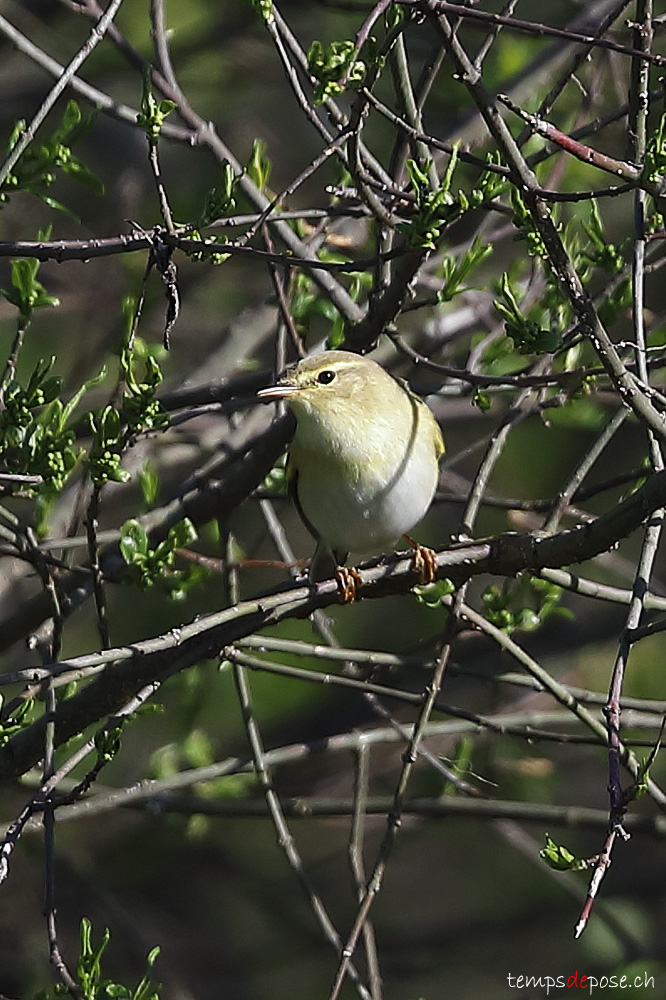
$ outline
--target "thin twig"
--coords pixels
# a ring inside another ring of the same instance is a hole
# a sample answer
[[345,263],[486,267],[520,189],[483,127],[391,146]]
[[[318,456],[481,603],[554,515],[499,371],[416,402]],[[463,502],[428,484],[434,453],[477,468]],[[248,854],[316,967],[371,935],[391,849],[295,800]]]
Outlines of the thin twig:
[[[267,807],[275,828],[278,842],[305,892],[325,938],[339,955],[342,947],[342,942],[324,906],[323,902],[310,883],[293,837],[290,832],[266,763],[263,745],[252,707],[249,688],[243,667],[234,663],[234,654],[227,650],[227,655],[234,664],[234,679],[248,739],[250,745],[257,777],[264,793]],[[348,969],[348,975],[362,1000],[371,1000],[370,993],[363,984],[355,968],[352,964]]]
[[44,121],[59,97],[67,87],[79,68],[102,39],[111,25],[123,0],[111,0],[107,9],[103,13],[95,27],[91,31],[89,37],[67,66],[52,88],[33,118],[23,131],[20,137],[0,167],[0,188],[4,185],[13,168],[33,140],[38,129]]

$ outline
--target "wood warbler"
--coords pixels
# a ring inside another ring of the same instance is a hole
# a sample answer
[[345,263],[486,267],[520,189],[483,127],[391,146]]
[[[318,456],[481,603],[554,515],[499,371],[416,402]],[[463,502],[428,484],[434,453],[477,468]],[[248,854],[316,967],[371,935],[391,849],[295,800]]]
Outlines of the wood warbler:
[[[423,518],[433,499],[438,479],[438,461],[445,449],[439,426],[428,406],[372,359],[344,351],[327,351],[305,359],[287,371],[274,385],[257,393],[264,400],[286,399],[298,422],[289,452],[287,476],[291,492],[304,522],[319,543],[313,564],[320,563],[322,548],[332,554],[339,568],[349,553],[370,554],[392,548],[399,539]],[[416,546],[423,570],[423,549]]]

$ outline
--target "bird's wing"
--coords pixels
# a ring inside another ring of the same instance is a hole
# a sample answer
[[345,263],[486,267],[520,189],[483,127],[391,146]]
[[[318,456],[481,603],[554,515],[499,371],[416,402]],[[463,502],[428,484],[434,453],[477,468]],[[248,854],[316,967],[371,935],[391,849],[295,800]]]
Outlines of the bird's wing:
[[323,540],[304,512],[298,496],[298,471],[291,460],[287,461],[287,482],[288,494],[294,505],[304,525],[316,541],[316,548],[311,562],[309,574],[310,579],[314,581],[327,578],[333,575],[337,566],[344,566],[348,553],[332,551]]
[[435,451],[436,459],[439,460],[445,452],[445,443],[441,429],[432,411],[424,399],[416,394],[405,380],[392,375],[396,382],[400,385],[407,394],[420,408],[426,421],[430,420],[432,425],[433,442]]
[[287,464],[286,474],[288,494],[296,509],[304,525],[316,541],[320,542],[320,535],[309,520],[306,515],[301,505],[298,494],[298,471],[289,457]]
[[407,389],[408,393],[421,409],[423,417],[426,423],[430,422],[432,433],[432,440],[435,452],[436,459],[439,460],[445,452],[445,444],[443,435],[440,427],[432,411],[426,402],[420,397],[415,395],[411,390]]
[[[434,442],[436,457],[439,460],[446,450],[443,434],[439,425],[433,415],[433,421],[435,426],[434,431]],[[428,412],[432,414],[432,410]]]

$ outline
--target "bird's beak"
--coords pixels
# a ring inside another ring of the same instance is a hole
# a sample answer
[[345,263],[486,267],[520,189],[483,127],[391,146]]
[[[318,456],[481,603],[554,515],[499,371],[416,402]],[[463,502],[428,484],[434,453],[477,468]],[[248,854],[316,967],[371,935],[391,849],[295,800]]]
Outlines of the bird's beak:
[[295,395],[298,391],[298,387],[293,385],[282,384],[278,384],[273,386],[268,387],[257,392],[257,397],[261,399],[270,400],[276,400],[286,398]]

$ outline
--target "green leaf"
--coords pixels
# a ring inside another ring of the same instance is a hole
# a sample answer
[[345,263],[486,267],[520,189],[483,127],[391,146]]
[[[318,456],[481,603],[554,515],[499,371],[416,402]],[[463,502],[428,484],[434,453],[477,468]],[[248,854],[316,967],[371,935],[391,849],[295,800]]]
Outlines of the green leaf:
[[42,284],[37,279],[40,262],[35,258],[20,258],[11,261],[11,275],[12,289],[2,289],[1,292],[10,303],[18,308],[21,316],[27,320],[31,318],[34,309],[46,306],[56,306],[60,304],[57,297],[49,295]]
[[[436,248],[445,227],[471,209],[477,207],[490,197],[494,196],[497,190],[496,182],[485,179],[488,172],[484,173],[481,184],[469,195],[463,191],[452,192],[453,178],[458,162],[458,143],[453,149],[444,175],[437,186],[433,186],[430,176],[431,162],[420,164],[413,160],[408,160],[406,166],[417,207],[417,212],[410,222],[398,226],[411,246],[430,250]],[[463,265],[463,272],[469,272],[489,251],[481,248],[482,244],[476,243],[469,252],[470,256]],[[456,290],[454,285],[448,293],[444,289],[444,300],[452,296]],[[454,269],[448,264],[451,281],[456,277]],[[462,279],[462,272],[457,278],[458,284]]]
[[193,729],[188,734],[185,739],[183,746],[183,753],[188,766],[194,768],[205,766],[212,763],[215,758],[211,742],[207,734],[202,729]]
[[[474,740],[468,736],[463,736],[458,741],[456,746],[453,760],[450,769],[460,776],[464,776],[471,770],[474,747]],[[452,795],[456,794],[456,788],[453,782],[447,780],[444,785],[443,795]]]
[[96,486],[100,487],[109,482],[125,483],[131,478],[130,473],[120,467],[124,444],[123,426],[120,414],[114,406],[108,405],[96,415],[88,414],[93,439],[88,458],[88,462],[91,479]]
[[71,177],[94,194],[101,195],[105,195],[105,187],[102,181],[79,160],[72,157],[67,164],[62,164],[62,171]]
[[358,87],[365,77],[366,67],[364,62],[356,58],[357,51],[355,42],[350,40],[332,41],[325,50],[320,41],[314,40],[311,45],[307,55],[308,71],[317,82],[315,89],[315,103],[322,103],[327,97],[342,93],[345,88],[344,80],[349,87]]
[[96,732],[94,740],[98,761],[104,764],[109,763],[116,757],[120,750],[122,745],[121,733],[122,731],[122,726],[118,725],[109,730],[103,730]]
[[[29,193],[50,207],[78,219],[75,213],[48,193],[60,173],[67,174],[96,193],[103,193],[103,186],[87,167],[73,155],[71,147],[81,136],[92,120],[92,116],[83,122],[77,103],[71,100],[67,105],[61,122],[51,136],[39,145],[35,143],[24,152],[12,173],[8,176],[0,189],[0,204],[8,201],[13,192],[22,191]],[[21,121],[16,123],[9,141],[9,149],[13,148],[25,129],[25,122]]]
[[167,539],[172,548],[183,548],[193,543],[198,537],[197,532],[193,523],[189,518],[185,518],[170,529],[168,534]]
[[427,172],[421,168],[419,164],[414,160],[410,158],[406,161],[405,166],[412,185],[413,192],[423,192],[427,194],[430,189],[430,184]]
[[471,246],[457,262],[451,255],[444,254],[440,270],[445,282],[438,293],[439,302],[448,302],[461,292],[467,290],[466,282],[476,268],[489,256],[493,254],[493,246],[483,243],[478,236]]
[[152,92],[152,80],[150,68],[146,68],[143,75],[143,81],[141,109],[137,116],[137,124],[143,128],[150,142],[156,142],[159,137],[164,121],[177,105],[168,99],[156,101]]
[[221,183],[206,194],[204,209],[197,223],[197,228],[207,226],[214,220],[228,216],[230,212],[236,205],[236,190],[239,179],[231,166],[227,161],[223,161],[221,168]]
[[74,433],[67,423],[81,391],[65,407],[59,397],[62,381],[51,373],[55,358],[39,360],[31,374],[25,389],[14,379],[3,386],[5,407],[0,413],[0,457],[7,471],[39,476],[43,481],[32,490],[41,498],[38,510],[38,524],[42,523],[48,504],[62,488],[81,457],[82,449],[74,446]]
[[657,127],[655,131],[650,134],[647,145],[644,171],[647,178],[653,183],[661,183],[663,173],[666,169],[666,114],[662,114]]
[[144,503],[147,509],[152,509],[156,502],[159,491],[160,484],[159,475],[155,466],[148,460],[138,475],[139,483],[142,493]]
[[[35,703],[33,698],[26,698],[7,716],[0,721],[0,747],[6,745],[15,735],[28,727],[32,723],[31,714]],[[2,707],[4,699],[0,697],[0,707]]]
[[125,343],[120,356],[120,365],[127,391],[124,397],[122,412],[129,433],[134,435],[142,431],[164,429],[169,423],[169,416],[155,397],[163,376],[158,362],[141,338],[136,338],[131,348],[127,346],[132,322],[129,318],[132,306],[128,299],[123,306],[127,325]]
[[420,603],[432,608],[440,607],[442,604],[442,598],[455,592],[455,586],[450,579],[446,578],[427,585],[418,585],[412,588],[412,591],[415,595]]
[[271,172],[271,163],[266,154],[267,145],[262,139],[254,139],[252,150],[246,170],[247,175],[254,183],[259,190],[263,191],[268,183]]
[[144,560],[147,554],[149,546],[147,533],[141,524],[136,519],[130,519],[125,521],[121,528],[119,547],[124,560],[129,565],[133,565]]
[[274,20],[273,7],[273,0],[244,0],[245,3],[248,3],[259,10],[265,22],[270,24]]
[[69,100],[66,106],[60,126],[55,131],[51,137],[51,144],[56,145],[63,143],[65,139],[69,138],[74,131],[80,124],[82,120],[82,115],[78,103],[73,100]]
[[499,282],[499,292],[502,298],[494,302],[494,306],[499,315],[504,319],[506,334],[510,337],[520,354],[534,354],[553,353],[560,344],[560,336],[558,330],[543,328],[540,322],[522,314],[514,291],[507,273],[505,272]]
[[538,256],[544,259],[548,258],[547,249],[519,190],[515,186],[511,186],[510,193],[513,211],[513,221],[517,231],[516,239],[525,242],[527,254],[531,257]]
[[185,519],[172,527],[165,538],[154,547],[150,548],[148,536],[139,522],[132,519],[124,523],[121,532],[120,550],[128,567],[127,580],[145,589],[159,584],[167,593],[171,599],[179,599],[196,586],[208,575],[209,571],[204,566],[192,565],[184,570],[174,568],[176,550],[190,545],[197,537],[196,529],[190,519]]
[[472,403],[483,413],[488,412],[492,406],[492,400],[489,394],[488,394],[476,389],[473,394],[472,399]]
[[557,871],[575,871],[587,869],[588,865],[586,861],[577,859],[568,849],[563,846],[557,844],[551,839],[549,834],[546,834],[546,845],[540,852],[540,857],[547,863],[549,867]]

